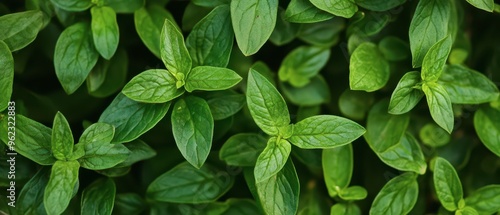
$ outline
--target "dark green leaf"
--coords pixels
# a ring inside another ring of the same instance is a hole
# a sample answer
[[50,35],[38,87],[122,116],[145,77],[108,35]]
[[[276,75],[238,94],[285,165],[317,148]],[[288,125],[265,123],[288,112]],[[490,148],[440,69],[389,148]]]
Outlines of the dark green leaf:
[[215,7],[220,5],[229,3],[231,1],[229,0],[193,0],[192,2],[196,5],[204,7]]
[[51,0],[52,3],[56,6],[62,9],[69,11],[73,11],[77,12],[80,11],[84,11],[91,7],[93,3],[91,0]]
[[403,114],[408,112],[414,108],[422,98],[424,94],[421,89],[414,88],[421,82],[420,75],[416,70],[411,72],[407,72],[401,79],[392,94],[389,105],[388,112],[392,114]]
[[313,23],[327,20],[335,17],[331,14],[321,10],[316,7],[308,0],[291,0],[286,9],[284,16],[285,20],[290,22],[303,23]]
[[366,42],[361,44],[356,48],[351,57],[350,62],[349,68],[350,72],[349,78],[350,88],[352,90],[363,90],[369,92],[375,91],[380,89],[385,86],[389,79],[390,73],[390,68],[388,63],[380,52],[375,44],[368,42]]
[[314,77],[309,81],[308,79],[308,84],[302,87],[294,87],[287,83],[283,82],[279,82],[279,85],[282,90],[285,97],[292,103],[296,105],[303,106],[312,106],[330,102],[329,101],[331,96],[329,87],[327,83],[322,76],[318,75]]
[[375,100],[373,94],[362,91],[354,91],[347,89],[341,94],[338,102],[339,106],[340,112],[347,117],[354,120],[363,120]]
[[165,20],[166,19],[173,20],[173,17],[171,13],[160,6],[155,4],[151,4],[146,7],[140,8],[134,12],[134,22],[136,30],[139,36],[145,45],[155,56],[159,58],[161,57],[160,50],[160,37]]
[[17,207],[16,206],[18,214],[39,214],[41,215],[46,214],[45,208],[43,204],[43,196],[45,188],[48,183],[50,175],[50,171],[48,167],[44,167],[37,172],[23,187],[19,195]]
[[450,211],[456,211],[459,207],[459,201],[463,200],[463,194],[462,185],[456,171],[452,165],[446,160],[440,157],[435,158],[434,168],[433,181],[437,196],[443,207]]
[[382,161],[388,165],[392,167],[401,171],[411,171],[422,175],[425,174],[427,167],[426,161],[422,151],[417,140],[410,134],[406,133],[401,139],[399,143],[390,147],[386,150],[382,152],[377,154]]
[[117,49],[119,41],[119,30],[118,25],[116,19],[116,14],[114,10],[110,7],[105,6],[99,7],[95,6],[91,8],[91,14],[92,18],[91,27],[93,38],[94,43],[97,51],[101,54],[102,57],[109,60],[115,53]]
[[425,125],[420,129],[419,136],[423,143],[429,146],[434,147],[440,147],[446,145],[449,141],[450,143],[451,136],[450,134],[446,132],[447,131],[438,126],[434,123],[429,123]]
[[300,26],[300,25],[287,21],[285,17],[285,11],[281,8],[279,8],[277,21],[276,24],[275,28],[271,35],[269,39],[272,43],[278,46],[281,46],[291,42],[295,38]]
[[92,88],[89,79],[93,76],[95,76],[96,71],[95,70],[97,66],[92,70],[87,79],[87,86],[89,90],[89,94],[93,96],[101,98],[110,96],[120,90],[124,85],[127,77],[128,63],[128,59],[127,52],[120,47],[110,61],[103,60],[100,62],[105,62],[106,66],[106,70],[98,71],[101,74],[96,74],[104,78],[98,88]]
[[200,203],[206,203],[214,201],[227,192],[233,183],[233,179],[227,172],[219,170],[207,164],[203,165],[199,170],[190,164],[185,162],[178,165],[172,169],[156,178],[149,186],[147,190],[147,196],[155,200],[164,202],[185,203],[199,204]]
[[145,203],[141,196],[135,193],[120,193],[116,195],[113,211],[113,214],[121,215],[119,214],[138,215],[145,209]]
[[89,213],[101,215],[111,215],[113,210],[116,192],[116,185],[112,179],[106,178],[108,179],[100,179],[91,184],[83,190],[81,204],[81,214],[89,214]]
[[311,3],[320,9],[328,12],[334,15],[346,18],[350,18],[357,12],[358,8],[354,1],[348,0],[310,0]]
[[133,164],[142,160],[146,160],[153,157],[157,155],[156,151],[144,142],[141,140],[134,140],[134,141],[122,144],[126,147],[127,147],[130,152],[126,160],[120,163],[113,168],[118,168],[130,166]]
[[214,120],[220,120],[225,119],[235,114],[242,109],[245,104],[245,99],[246,101],[245,95],[239,94],[233,91],[229,90],[221,91],[212,92],[205,97],[206,100],[210,108]]
[[322,165],[326,187],[330,196],[333,197],[337,196],[343,189],[347,188],[350,182],[352,176],[353,168],[353,155],[352,144],[346,145],[329,149],[324,149],[322,152]]
[[196,24],[187,38],[186,43],[187,48],[193,61],[193,67],[200,66],[207,66],[226,67],[229,61],[229,58],[232,50],[234,35],[231,23],[229,8],[227,5],[222,5],[217,7],[205,17]]
[[52,167],[50,178],[44,192],[44,203],[47,214],[61,214],[65,211],[69,204],[74,192],[75,186],[78,182],[78,174],[80,166],[77,160],[71,161],[56,161]]
[[454,118],[453,111],[450,98],[445,88],[440,85],[436,83],[426,83],[422,85],[422,89],[426,96],[430,112],[432,117],[437,124],[444,129],[449,133],[451,133],[453,129],[454,125]]
[[492,214],[500,210],[500,185],[487,185],[475,191],[465,199],[465,204],[473,208],[481,214]]
[[289,155],[291,151],[291,146],[289,142],[283,139],[278,139],[275,137],[273,137],[268,140],[267,145],[257,159],[254,170],[254,174],[256,183],[262,182],[267,180],[272,177],[276,176],[276,175],[283,167],[286,163],[288,159]]
[[117,13],[133,13],[138,10],[144,6],[145,0],[103,0],[104,4],[105,5],[111,7]]
[[237,73],[232,70],[224,68],[219,67],[205,66],[197,66],[199,67],[194,67],[188,75],[185,81],[185,89],[189,92],[196,90],[203,90],[207,91],[222,90],[228,89],[234,86],[243,79]]
[[100,170],[109,168],[113,167],[122,162],[126,160],[130,152],[124,145],[120,144],[112,144],[107,142],[95,141],[97,142],[83,143],[79,143],[84,147],[85,155],[79,159],[81,167],[88,169],[95,170]]
[[500,110],[497,110],[490,107],[483,107],[475,112],[474,117],[474,125],[476,132],[480,139],[483,144],[492,152],[498,156],[500,156]]
[[42,19],[44,14],[38,10],[31,10],[22,12],[8,14],[0,17],[0,27],[3,31],[0,31],[0,41],[2,40],[9,48],[13,52],[21,49],[25,47],[29,44],[34,41],[43,23]]
[[382,189],[377,195],[374,200],[370,209],[370,215],[383,214],[394,214],[392,215],[408,214],[414,206],[417,201],[419,189],[418,184],[416,180],[416,174],[412,173],[404,173],[390,180]]
[[451,49],[452,45],[452,39],[449,35],[430,47],[430,48],[423,59],[421,77],[423,81],[434,82],[438,80],[441,75]]
[[373,36],[377,34],[384,29],[385,26],[389,23],[390,19],[390,14],[386,13],[379,13],[371,12],[363,13],[359,12],[352,20],[353,20],[349,26],[347,30],[347,35],[351,36],[352,35],[357,35],[361,37],[365,40],[367,40],[366,37]]
[[257,159],[266,146],[267,140],[262,136],[257,134],[249,133],[242,133],[234,135],[227,140],[221,148],[219,154],[220,160],[225,161],[228,165],[237,166],[255,166]]
[[14,60],[10,50],[8,46],[4,42],[0,40],[0,111],[4,110],[8,107],[13,89],[14,73]]
[[98,121],[113,125],[115,128],[115,135],[113,139],[113,143],[120,143],[129,142],[135,139],[156,125],[166,114],[170,106],[170,102],[159,104],[147,104],[134,101],[122,94],[118,94],[111,104],[107,107],[101,115]]
[[374,11],[386,11],[396,7],[405,3],[407,1],[405,0],[355,0],[356,4],[360,6],[361,7]]
[[205,162],[211,149],[214,129],[214,122],[208,105],[206,101],[200,98],[191,96],[178,100],[174,106],[171,118],[173,135],[178,148],[186,160],[196,168],[200,168]]
[[325,66],[330,56],[330,50],[325,48],[310,46],[302,46],[295,49],[286,56],[281,65],[278,73],[281,81],[288,81],[292,86],[297,87],[303,87],[309,83],[311,78],[317,75],[321,69]]
[[261,213],[261,212],[254,201],[253,200],[243,199],[230,199],[226,201],[229,206],[229,208],[221,215],[253,215]]
[[172,100],[176,98],[184,93],[184,88],[178,88],[177,85],[178,80],[169,71],[162,69],[151,69],[143,72],[139,74],[130,80],[123,88],[122,93],[129,98],[139,102],[154,103],[164,103]]
[[264,44],[270,37],[276,24],[278,9],[278,0],[232,0],[230,5],[231,7],[231,19],[238,46],[244,55],[247,56],[255,54]]
[[299,30],[297,37],[309,44],[312,45],[330,48],[332,46],[336,44],[339,40],[340,35],[342,31],[343,31],[345,27],[345,23],[344,19],[337,17],[332,19],[324,21],[308,24],[303,24]]
[[386,36],[388,37],[384,37],[379,43],[378,46],[379,50],[384,56],[387,60],[392,61],[400,61],[406,59],[410,53],[410,49],[408,43],[404,41],[397,37],[391,36]]
[[53,122],[53,126],[51,140],[51,148],[53,156],[59,160],[66,160],[72,156],[74,141],[71,129],[68,122],[62,113],[57,112],[54,118]]
[[55,49],[54,60],[54,64],[57,76],[66,93],[71,94],[75,92],[85,80],[92,69],[97,62],[99,55],[94,46],[89,24],[84,22],[79,22],[65,29],[59,37]]

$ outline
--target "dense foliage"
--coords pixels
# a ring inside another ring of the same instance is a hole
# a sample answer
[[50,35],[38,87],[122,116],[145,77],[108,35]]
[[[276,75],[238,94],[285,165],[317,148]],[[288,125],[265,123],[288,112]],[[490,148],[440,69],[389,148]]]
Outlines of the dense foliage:
[[0,159],[0,212],[8,214],[210,214],[214,215],[267,214],[279,215],[438,214],[500,214],[500,34],[500,5],[493,0],[159,0],[27,0],[0,2],[0,143]]

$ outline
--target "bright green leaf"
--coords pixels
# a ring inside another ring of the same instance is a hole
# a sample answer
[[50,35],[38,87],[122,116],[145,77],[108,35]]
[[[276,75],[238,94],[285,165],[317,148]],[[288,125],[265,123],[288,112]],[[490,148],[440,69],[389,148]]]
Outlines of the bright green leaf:
[[160,48],[161,58],[168,71],[170,72],[179,80],[182,75],[186,76],[191,69],[192,65],[192,60],[190,55],[187,49],[185,44],[183,35],[172,21],[168,19],[165,19],[160,38]]
[[108,143],[111,142],[114,136],[115,132],[115,128],[111,125],[106,123],[99,122],[91,125],[87,128],[85,130],[81,136],[80,135],[79,143],[88,143],[100,141],[98,142],[104,142]]
[[116,14],[114,10],[110,7],[105,6],[99,7],[95,6],[91,8],[91,14],[92,18],[91,27],[93,39],[96,49],[104,58],[109,60],[115,53],[117,49],[119,41],[119,30],[118,25],[116,19]]
[[415,88],[421,81],[419,72],[413,71],[405,74],[400,80],[398,84],[392,94],[389,105],[388,112],[392,114],[403,114],[408,112],[414,108],[422,98],[425,94],[419,89]]
[[337,203],[331,207],[330,211],[330,215],[362,215],[361,210],[356,204],[352,203]]
[[428,83],[430,84],[423,84],[422,89],[426,96],[430,112],[432,117],[437,124],[444,129],[449,133],[451,133],[453,129],[454,125],[454,118],[453,111],[450,98],[445,88],[438,84]]
[[13,89],[14,73],[14,60],[10,50],[8,46],[4,42],[0,40],[0,111],[4,110],[8,107]]
[[375,198],[370,209],[370,215],[385,214],[395,215],[408,214],[413,208],[417,201],[419,189],[415,173],[404,173],[390,180],[380,191]]
[[109,168],[113,167],[122,162],[126,160],[130,152],[123,144],[113,144],[106,142],[96,141],[98,142],[83,143],[79,143],[84,146],[85,155],[78,160],[80,163],[81,167],[92,170],[100,170]]
[[434,82],[438,80],[441,75],[446,62],[450,53],[452,45],[452,40],[450,36],[447,36],[432,46],[428,51],[423,59],[421,76],[422,80],[428,82]]
[[308,0],[291,0],[286,9],[284,16],[285,20],[290,22],[301,23],[313,23],[327,20],[333,18],[333,15],[321,10],[316,7]]
[[474,115],[474,127],[478,136],[483,144],[492,152],[498,156],[500,156],[500,110],[497,110],[490,107],[483,107],[476,111]]
[[456,171],[452,165],[446,160],[440,157],[437,157],[434,164],[434,169],[433,180],[437,196],[443,207],[450,211],[456,211],[459,207],[459,201],[463,199],[463,194],[462,185]]
[[310,79],[318,74],[320,70],[324,67],[329,59],[330,55],[330,50],[325,48],[310,46],[302,46],[295,49],[287,55],[281,64],[278,74],[281,81],[288,81],[292,86],[297,87],[303,87],[309,83]]
[[0,27],[3,31],[0,31],[0,41],[4,40],[3,41],[9,48],[13,52],[22,49],[35,40],[40,29],[41,29],[43,22],[42,20],[43,16],[43,12],[36,10],[30,10],[28,11],[20,12],[4,15],[0,17]]
[[221,160],[225,162],[229,165],[236,166],[255,166],[257,159],[266,146],[267,140],[262,136],[257,134],[249,133],[241,133],[232,136],[227,140],[221,148],[219,152],[220,161]]
[[469,3],[475,7],[486,11],[489,12],[493,12],[495,5],[495,4],[494,0],[465,0]]
[[324,149],[322,152],[322,165],[325,183],[327,189],[330,196],[333,197],[337,196],[341,190],[348,187],[352,176],[353,170],[353,153],[352,144],[342,146],[328,149]]
[[334,15],[346,18],[350,18],[357,12],[358,8],[354,1],[350,0],[310,0],[310,2],[318,8]]
[[465,199],[465,204],[473,208],[481,214],[492,214],[500,210],[500,185],[487,185],[475,191],[471,194]]
[[61,214],[65,211],[69,204],[72,198],[75,187],[78,181],[78,174],[80,166],[77,160],[71,161],[56,161],[52,167],[50,178],[44,192],[44,203],[47,214]]
[[57,112],[54,119],[51,140],[51,147],[53,156],[59,160],[66,160],[72,156],[74,141],[71,129],[68,122],[62,113]]
[[388,165],[392,167],[401,171],[411,171],[422,175],[426,173],[427,166],[425,158],[418,142],[410,133],[406,133],[402,138],[398,144],[392,146],[386,150],[382,152],[377,154],[382,161]]
[[349,71],[350,69],[349,81],[351,90],[363,90],[369,92],[375,91],[380,89],[385,86],[389,79],[390,73],[390,68],[388,63],[380,52],[375,44],[369,42],[365,42],[358,46],[353,53],[350,60]]
[[199,67],[194,67],[188,75],[185,81],[185,89],[189,92],[196,90],[203,90],[208,91],[219,90],[223,90],[228,89],[234,86],[243,79],[237,73],[232,70],[224,68],[219,67],[205,66],[197,66]]
[[366,198],[368,194],[366,189],[364,187],[358,186],[350,186],[352,187],[348,187],[340,191],[339,194],[340,198],[341,198],[347,201],[360,200],[362,200]]
[[419,136],[423,143],[429,146],[434,147],[440,147],[446,145],[451,139],[451,135],[448,133],[443,129],[434,123],[428,123],[422,127],[419,132]]
[[176,84],[177,82],[176,78],[168,71],[163,69],[151,69],[143,72],[139,74],[130,80],[123,88],[122,93],[126,96],[131,99],[139,102],[154,103],[164,103],[172,100],[176,98],[184,93],[184,88],[177,88]]
[[139,9],[134,12],[134,22],[136,30],[139,36],[145,45],[155,56],[159,58],[161,57],[160,50],[160,37],[165,20],[166,19],[173,20],[172,14],[161,6],[154,4]]
[[272,177],[276,176],[277,173],[283,168],[287,161],[291,150],[291,146],[289,142],[283,139],[278,139],[275,137],[273,137],[268,140],[267,145],[257,159],[254,170],[254,174],[256,183],[262,182],[267,180]]
[[81,214],[89,214],[89,213],[101,215],[111,215],[113,210],[115,200],[116,190],[116,185],[112,179],[106,178],[108,179],[100,179],[91,184],[83,190],[81,202]]

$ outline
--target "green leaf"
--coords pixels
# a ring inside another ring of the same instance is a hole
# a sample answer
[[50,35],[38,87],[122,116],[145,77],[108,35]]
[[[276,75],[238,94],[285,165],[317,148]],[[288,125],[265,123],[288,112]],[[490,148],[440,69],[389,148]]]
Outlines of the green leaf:
[[292,86],[297,87],[303,87],[309,83],[310,79],[318,74],[320,70],[324,67],[329,59],[330,55],[330,50],[325,48],[310,46],[302,46],[295,49],[287,55],[281,64],[278,73],[279,77],[281,81],[288,81]]
[[7,108],[10,101],[13,89],[14,75],[14,60],[10,50],[6,43],[0,40],[0,111],[4,110]]
[[369,10],[376,11],[386,11],[396,7],[405,3],[407,1],[405,0],[355,0],[355,3],[359,6]]
[[389,79],[390,73],[390,68],[388,63],[380,52],[375,44],[369,42],[365,42],[358,46],[353,53],[350,60],[349,71],[350,69],[349,82],[351,90],[363,90],[369,92],[375,91],[380,89],[385,86]]
[[141,196],[135,193],[118,193],[115,198],[115,201],[113,210],[116,214],[120,214],[139,215],[145,208],[145,203]]
[[438,84],[434,83],[425,83],[422,85],[422,89],[426,96],[430,112],[433,119],[438,125],[444,129],[449,133],[451,133],[453,129],[454,123],[454,118],[453,111],[450,98],[445,88]]
[[196,90],[203,90],[207,91],[222,90],[228,89],[234,86],[243,79],[237,73],[232,70],[224,68],[219,67],[205,66],[197,66],[199,67],[194,67],[188,75],[185,81],[185,89],[189,92]]
[[229,0],[193,0],[192,2],[196,5],[204,7],[215,7],[220,5],[229,3],[231,1]]
[[412,62],[413,68],[420,67],[425,56],[429,49],[440,40],[446,37],[448,33],[448,26],[450,14],[452,9],[450,1],[421,0],[423,1],[419,1],[411,22],[409,30],[409,38],[412,57]]
[[[41,165],[52,165],[57,159],[52,155],[51,144],[51,136],[52,130],[44,125],[21,115],[16,115],[15,120],[15,136],[15,151],[27,158]],[[2,131],[7,131],[10,124],[8,120],[8,116],[0,117],[1,122]],[[0,132],[0,138],[7,146],[9,143],[8,132]]]
[[229,203],[229,208],[222,214],[225,215],[252,215],[261,213],[261,211],[257,206],[255,202],[255,201],[247,199],[229,199],[226,201],[228,205]]
[[177,81],[175,77],[169,71],[162,69],[151,69],[142,72],[130,80],[123,88],[122,93],[126,96],[131,99],[139,102],[154,103],[164,103],[172,100],[178,97],[184,93],[184,88],[177,88]]
[[186,76],[191,69],[192,65],[192,60],[184,42],[184,38],[182,34],[174,23],[170,19],[165,19],[160,38],[160,48],[161,58],[168,71],[172,73],[178,80],[182,80],[182,75]]
[[[111,95],[122,89],[125,84],[127,74],[128,66],[128,58],[127,53],[124,48],[119,48],[115,54],[109,62],[103,59],[100,62],[104,62],[106,70],[96,70],[98,64],[99,66],[99,61],[89,75],[87,79],[87,87],[89,90],[89,94],[95,97],[103,98]],[[100,84],[99,87],[92,87],[93,85],[90,80],[94,76],[98,76],[105,80],[99,80]]]
[[466,207],[463,208],[456,211],[455,214],[458,215],[479,215],[478,210],[477,212],[474,208],[466,206]]
[[244,55],[247,56],[255,54],[264,44],[269,38],[275,28],[278,10],[278,0],[232,0],[230,6],[232,23],[238,46]]
[[416,180],[416,174],[412,173],[404,173],[390,180],[380,191],[375,198],[370,209],[370,215],[381,214],[408,214],[414,206],[417,201],[419,189],[418,184]]
[[45,188],[48,183],[50,175],[50,168],[44,167],[38,171],[23,187],[19,195],[18,201],[17,210],[18,214],[45,214],[45,208],[43,204],[43,196]]
[[246,97],[242,94],[239,94],[231,90],[220,91],[210,92],[205,98],[210,108],[214,120],[220,120],[225,119],[235,114],[242,109],[245,104]]
[[84,22],[79,22],[65,29],[59,37],[55,48],[54,63],[56,74],[63,88],[67,94],[72,94],[80,87],[87,77],[94,66],[97,62],[99,55],[94,46],[89,24]]
[[371,12],[363,13],[359,12],[352,20],[353,20],[348,27],[346,32],[349,37],[355,35],[361,38],[364,42],[369,40],[367,37],[376,35],[383,30],[385,26],[389,23],[391,16],[387,13],[379,13]]
[[145,0],[103,0],[105,6],[109,6],[110,7],[117,13],[133,13],[143,7],[145,3]]
[[131,142],[125,143],[123,145],[128,148],[130,152],[126,160],[120,163],[113,168],[115,168],[128,167],[137,162],[151,158],[157,155],[156,151],[148,145],[143,141],[138,139]]
[[347,201],[360,200],[362,200],[366,198],[368,194],[366,189],[364,187],[358,186],[352,186],[344,189],[339,192],[339,196],[343,199]]
[[366,116],[366,114],[375,101],[373,94],[362,91],[354,91],[347,89],[340,96],[338,101],[340,112],[345,116],[351,119],[356,120],[363,120]]
[[300,187],[298,176],[294,166],[291,160],[288,160],[282,170],[274,176],[256,184],[256,186],[261,205],[266,214],[271,215],[296,214],[298,207]]
[[171,118],[173,135],[178,148],[186,160],[196,168],[200,168],[205,162],[211,150],[214,128],[214,122],[207,102],[199,97],[189,96],[177,101],[173,109]]
[[440,147],[446,145],[451,139],[451,135],[448,133],[443,129],[434,123],[428,123],[422,127],[419,132],[419,136],[423,143],[429,146],[434,147]]
[[298,38],[311,45],[323,47],[330,48],[337,43],[338,43],[340,36],[343,31],[345,27],[345,20],[336,16],[335,18],[328,20],[314,23],[306,24],[302,24],[297,35]]
[[179,203],[188,203],[195,204],[212,202],[216,200],[227,192],[233,184],[234,180],[229,174],[229,173],[215,168],[208,164],[203,165],[199,170],[187,162],[183,162],[172,169],[156,178],[149,186],[147,190],[147,196],[152,199],[157,201]]
[[92,2],[91,0],[51,0],[55,7],[56,6],[62,9],[75,12],[84,11],[91,7],[93,3]]
[[13,52],[22,49],[35,40],[39,31],[42,27],[43,21],[43,13],[38,10],[30,10],[28,11],[20,12],[4,15],[0,17],[0,27],[3,31],[0,31],[0,41],[2,40],[9,48]]
[[69,204],[78,181],[78,174],[80,166],[77,160],[71,161],[56,161],[52,167],[50,178],[44,192],[44,203],[47,214],[61,214],[65,211]]
[[448,36],[439,41],[431,47],[423,59],[421,76],[422,80],[428,82],[434,82],[438,80],[441,75],[446,62],[450,53],[452,45],[452,40],[450,36]]
[[411,171],[422,175],[426,173],[427,166],[425,158],[417,140],[410,133],[406,133],[402,138],[398,144],[392,146],[383,152],[377,154],[382,161],[388,165],[392,167],[401,171]]
[[387,113],[388,101],[386,100],[382,100],[373,106],[371,110],[369,111],[367,120],[366,131],[364,137],[367,142],[374,152],[380,153],[385,151],[389,148],[399,143],[401,139],[404,135],[409,124],[410,118],[408,114],[398,115],[394,115]]
[[492,214],[500,210],[500,185],[489,185],[482,187],[475,191],[465,199],[465,204],[473,208],[481,214]]
[[460,65],[450,65],[445,67],[443,73],[437,82],[445,88],[449,95],[452,103],[467,104],[476,104],[494,101],[497,99],[500,94],[496,85],[487,77],[481,73]]
[[79,143],[84,146],[85,155],[79,159],[81,167],[92,170],[98,170],[107,169],[113,167],[122,162],[126,160],[130,152],[124,145],[120,144],[112,144],[107,142],[97,141],[96,142],[84,143]]
[[285,19],[285,17],[284,13],[285,13],[284,9],[280,8],[279,7],[278,13],[278,17],[275,28],[271,35],[269,39],[272,43],[278,46],[281,46],[286,44],[289,43],[295,39],[297,33],[300,27],[298,24],[289,22]]
[[316,7],[308,0],[291,0],[286,9],[284,16],[285,20],[290,22],[301,23],[313,23],[327,20],[335,17],[331,14],[321,10]]
[[74,141],[71,129],[68,122],[62,113],[57,112],[54,118],[53,122],[53,126],[51,140],[51,147],[53,156],[59,160],[66,160],[72,156]]
[[105,6],[101,7],[95,6],[91,8],[91,14],[92,18],[91,27],[93,38],[94,43],[97,50],[101,55],[104,58],[109,60],[115,53],[117,49],[119,41],[119,30],[118,25],[116,19],[116,14],[114,10],[110,7]]
[[154,127],[166,114],[170,106],[170,102],[159,104],[152,104],[140,103],[132,100],[122,94],[118,94],[109,106],[102,113],[98,121],[110,124],[115,127],[115,133],[112,143],[120,143],[129,142],[137,138],[147,131]]
[[416,70],[411,72],[407,72],[400,80],[398,84],[393,92],[391,96],[388,112],[392,114],[403,114],[408,112],[414,108],[422,98],[425,94],[419,89],[414,88],[421,82],[420,75]]
[[154,4],[152,4],[145,7],[139,9],[134,12],[134,22],[136,30],[139,36],[145,45],[155,56],[159,58],[161,57],[160,50],[160,37],[165,20],[166,19],[173,20],[172,14],[161,6]]
[[330,215],[362,215],[361,210],[356,204],[352,203],[337,203],[331,207],[330,211]]
[[385,37],[379,42],[378,47],[380,51],[388,61],[400,61],[406,59],[410,53],[410,49],[408,43],[395,36],[389,36]]
[[352,176],[353,170],[353,153],[352,144],[342,146],[328,149],[324,149],[322,152],[322,165],[325,183],[330,197],[334,197],[338,195],[341,190],[347,188],[350,182]]
[[255,166],[257,159],[266,146],[267,140],[262,136],[257,134],[251,133],[241,133],[232,136],[227,140],[221,148],[219,152],[219,158],[223,161],[232,166]]
[[301,106],[311,106],[318,105],[329,102],[331,98],[329,85],[321,75],[317,75],[309,80],[307,80],[308,82],[305,86],[301,87],[294,87],[289,84],[285,82],[279,82],[279,85],[284,95],[290,103]]
[[465,0],[469,3],[475,7],[486,11],[489,12],[493,12],[495,5],[495,4],[494,0]]
[[346,18],[350,18],[357,12],[358,8],[354,1],[350,0],[310,0],[310,2],[318,8],[334,15]]
[[459,202],[463,197],[462,185],[458,176],[454,168],[446,159],[440,157],[436,157],[434,165],[434,169],[433,180],[435,189],[437,196],[443,207],[450,211],[456,211],[459,207]]
[[291,150],[291,146],[289,142],[283,139],[279,139],[275,137],[273,137],[268,140],[267,145],[257,159],[254,170],[254,174],[256,183],[263,182],[274,176],[283,168],[287,161]]
[[82,194],[81,205],[81,214],[87,214],[89,213],[103,215],[111,215],[113,210],[115,200],[116,190],[116,185],[112,179],[107,178],[97,180],[84,189]]
[[474,127],[477,134],[483,144],[492,152],[498,156],[500,156],[500,121],[498,120],[500,117],[500,110],[494,109],[490,107],[485,106],[475,112],[474,117]]
[[226,67],[229,61],[233,45],[234,37],[233,29],[232,28],[229,7],[226,5],[222,5],[215,8],[205,17],[196,24],[187,38],[186,43],[187,48],[193,61],[193,67],[200,66],[205,66]]
[[212,8],[203,7],[195,5],[192,1],[185,7],[184,13],[183,13],[181,22],[182,24],[182,31],[191,31],[194,27],[199,22],[212,11]]
[[365,133],[365,129],[360,125],[348,119],[341,117],[330,115],[317,115],[305,119],[295,124],[293,134],[288,140],[293,144],[301,148],[305,148],[309,149],[316,148],[329,148],[341,146],[349,143],[357,139]]
[[112,140],[114,136],[115,132],[115,128],[111,125],[106,123],[99,122],[91,125],[87,128],[85,130],[81,136],[80,135],[79,143],[90,143],[100,141],[98,142],[110,143]]
[[247,90],[247,95],[246,93],[248,107],[253,118],[257,125],[266,133],[270,135],[277,135],[279,132],[279,128],[286,126],[290,123],[290,118],[287,106],[283,98],[272,84],[263,76],[251,68],[248,75]]

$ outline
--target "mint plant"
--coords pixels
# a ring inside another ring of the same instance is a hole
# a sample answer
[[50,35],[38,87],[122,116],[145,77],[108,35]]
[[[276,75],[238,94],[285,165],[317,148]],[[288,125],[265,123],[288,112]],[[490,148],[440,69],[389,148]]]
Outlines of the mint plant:
[[399,0],[27,0],[0,2],[0,151],[0,214],[132,214],[211,214],[215,215],[252,214],[286,215],[291,214],[337,215],[384,214],[500,214],[500,189],[498,167],[500,152],[500,46],[498,38],[500,3],[493,0],[408,1]]

